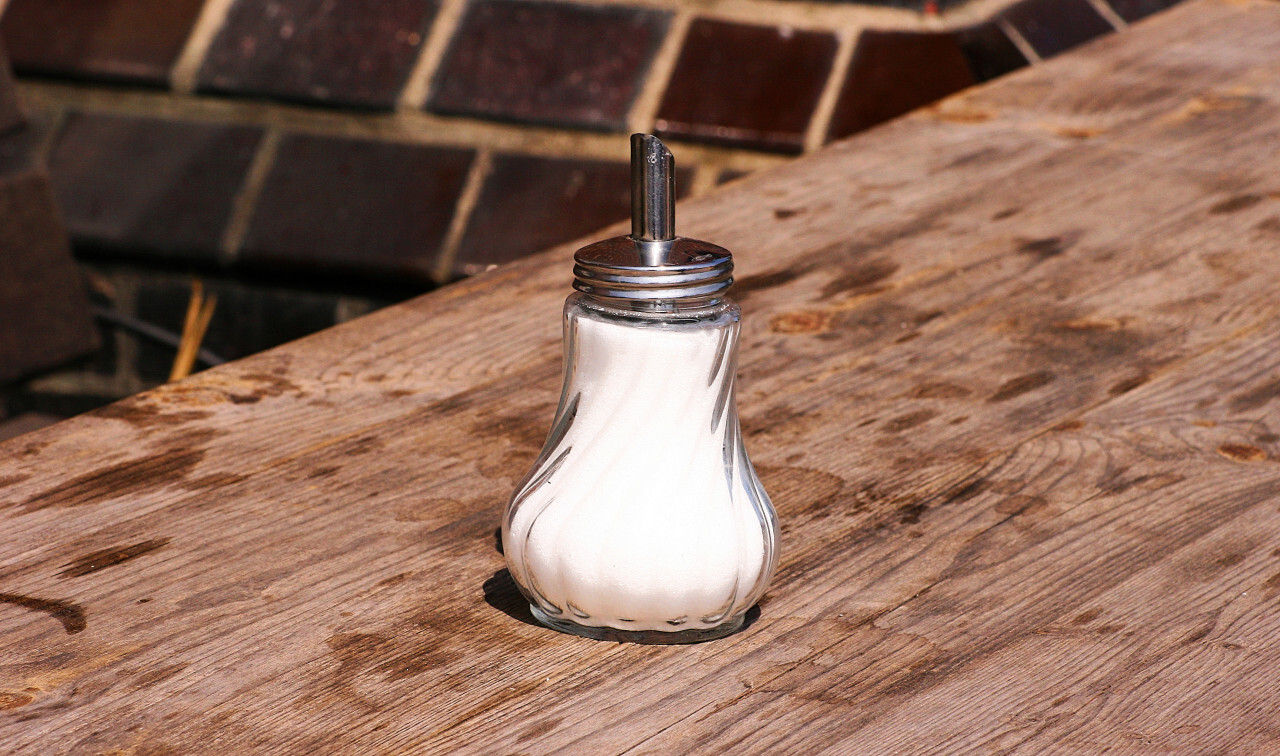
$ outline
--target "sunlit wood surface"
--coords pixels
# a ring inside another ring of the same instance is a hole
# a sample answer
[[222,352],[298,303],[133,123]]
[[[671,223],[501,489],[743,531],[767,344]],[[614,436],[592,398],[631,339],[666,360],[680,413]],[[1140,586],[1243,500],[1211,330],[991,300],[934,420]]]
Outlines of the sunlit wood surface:
[[625,646],[564,636],[534,625],[504,570],[493,535],[506,499],[538,450],[560,389],[560,304],[568,291],[571,245],[0,446],[0,752],[27,754],[343,753],[844,753],[1280,753],[1280,56],[1280,2],[1191,0],[1140,25],[679,208],[681,230],[735,251],[744,318],[739,393],[746,442],[783,519],[782,565],[753,625],[728,639],[686,647]]

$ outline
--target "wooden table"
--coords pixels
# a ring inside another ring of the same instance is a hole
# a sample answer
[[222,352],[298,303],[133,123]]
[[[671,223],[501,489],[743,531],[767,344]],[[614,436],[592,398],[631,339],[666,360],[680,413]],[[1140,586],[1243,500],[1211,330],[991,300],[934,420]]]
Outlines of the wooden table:
[[744,323],[739,399],[748,446],[783,519],[782,566],[755,622],[743,633],[701,646],[655,647],[592,642],[535,627],[504,569],[493,535],[506,499],[540,446],[559,390],[559,309],[569,287],[569,246],[0,446],[0,749],[7,753],[600,753],[1280,753],[1280,48],[1280,2],[1192,0],[1133,29],[681,207],[682,231],[736,250]]

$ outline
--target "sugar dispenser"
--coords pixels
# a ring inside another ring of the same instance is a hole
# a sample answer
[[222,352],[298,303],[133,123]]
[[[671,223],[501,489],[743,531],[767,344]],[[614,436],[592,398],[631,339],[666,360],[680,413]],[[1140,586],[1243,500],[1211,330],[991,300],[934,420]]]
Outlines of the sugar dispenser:
[[725,295],[732,282],[732,255],[720,246],[674,235],[674,157],[653,135],[632,135],[632,233],[587,245],[575,254],[573,289],[564,306],[564,386],[551,431],[532,470],[518,486],[503,520],[502,541],[510,572],[540,622],[559,630],[598,639],[651,643],[687,643],[722,637],[742,627],[746,613],[761,597],[777,563],[778,526],[776,514],[743,447],[734,393],[740,311]]

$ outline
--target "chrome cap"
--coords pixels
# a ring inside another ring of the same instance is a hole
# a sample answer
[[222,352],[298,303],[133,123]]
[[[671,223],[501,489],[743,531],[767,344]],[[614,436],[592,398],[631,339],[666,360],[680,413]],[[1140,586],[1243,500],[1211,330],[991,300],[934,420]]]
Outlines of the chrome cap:
[[580,249],[575,253],[574,288],[597,297],[631,300],[708,300],[718,298],[732,285],[732,255],[723,248],[707,242],[674,236],[674,158],[662,142],[652,135],[634,133],[631,138],[632,234],[594,243]]

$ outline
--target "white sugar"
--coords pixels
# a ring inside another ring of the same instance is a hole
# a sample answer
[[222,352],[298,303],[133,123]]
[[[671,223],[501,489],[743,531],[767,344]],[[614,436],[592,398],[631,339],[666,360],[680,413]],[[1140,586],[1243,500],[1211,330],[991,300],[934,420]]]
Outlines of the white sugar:
[[700,328],[639,327],[580,316],[576,318],[577,373],[570,389],[579,394],[570,428],[533,477],[534,488],[524,493],[510,523],[506,549],[515,577],[577,624],[666,631],[712,627],[750,607],[767,577],[773,551],[771,523],[749,491],[756,479],[740,449],[732,391],[734,324]]

